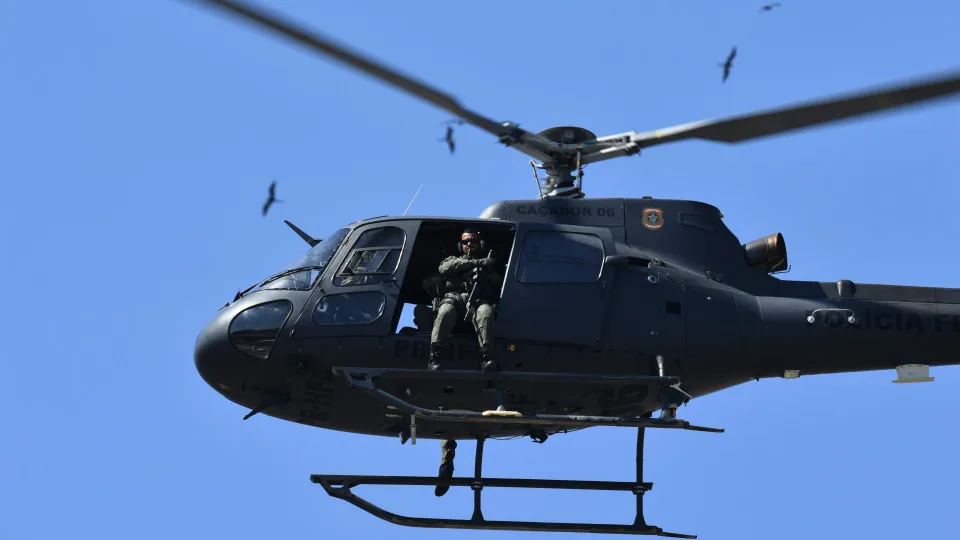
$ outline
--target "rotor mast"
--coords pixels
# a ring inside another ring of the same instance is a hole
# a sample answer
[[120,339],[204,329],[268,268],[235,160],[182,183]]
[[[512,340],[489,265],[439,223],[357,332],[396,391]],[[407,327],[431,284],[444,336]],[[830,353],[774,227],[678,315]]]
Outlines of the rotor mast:
[[536,169],[543,169],[547,174],[547,178],[541,184],[538,177],[538,186],[541,198],[561,198],[570,199],[581,198],[585,196],[582,190],[583,167],[581,146],[584,142],[595,140],[596,136],[591,132],[583,128],[572,126],[560,126],[541,131],[537,135],[557,145],[557,152],[550,152],[551,159],[539,164],[532,162],[536,176]]

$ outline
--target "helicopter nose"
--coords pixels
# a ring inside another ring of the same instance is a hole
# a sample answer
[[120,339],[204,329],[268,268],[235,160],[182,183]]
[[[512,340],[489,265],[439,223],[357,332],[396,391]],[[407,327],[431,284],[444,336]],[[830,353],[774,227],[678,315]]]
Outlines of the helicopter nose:
[[243,377],[263,379],[270,376],[271,370],[268,360],[282,328],[293,308],[293,303],[283,298],[277,299],[241,301],[220,312],[201,332],[196,341],[194,357],[195,367],[202,378],[212,387],[224,395],[243,390]]
[[230,363],[237,361],[237,353],[230,345],[228,333],[229,320],[224,313],[213,319],[199,334],[195,344],[194,359],[195,367],[203,380],[212,387],[221,392],[228,392],[232,386],[230,379],[231,369]]

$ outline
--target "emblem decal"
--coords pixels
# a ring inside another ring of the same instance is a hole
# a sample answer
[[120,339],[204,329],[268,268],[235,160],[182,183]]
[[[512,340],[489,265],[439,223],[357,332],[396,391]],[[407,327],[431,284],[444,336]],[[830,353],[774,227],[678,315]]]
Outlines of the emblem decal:
[[643,224],[646,228],[653,230],[660,229],[663,225],[663,213],[661,209],[655,208],[647,208],[643,210],[642,218]]

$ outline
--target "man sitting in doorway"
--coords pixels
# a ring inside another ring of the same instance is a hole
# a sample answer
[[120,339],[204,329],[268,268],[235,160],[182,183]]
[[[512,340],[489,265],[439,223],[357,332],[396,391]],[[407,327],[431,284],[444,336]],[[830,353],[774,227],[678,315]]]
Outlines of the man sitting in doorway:
[[468,229],[462,233],[458,248],[460,255],[449,256],[440,263],[439,272],[445,281],[444,286],[445,293],[439,304],[431,335],[430,354],[428,369],[441,370],[441,358],[447,356],[447,340],[458,318],[463,319],[469,309],[473,309],[472,320],[480,348],[480,370],[485,371],[494,371],[499,367],[490,356],[490,339],[502,277],[494,272],[498,263],[486,253],[485,244],[478,230]]
[[[485,243],[476,229],[467,229],[462,233],[458,250],[461,255],[447,257],[440,265],[439,270],[444,282],[445,293],[440,301],[432,331],[428,369],[435,370],[441,369],[440,357],[445,356],[447,340],[457,320],[465,317],[469,308],[473,307],[473,325],[476,332],[480,348],[480,370],[485,371],[494,371],[498,369],[496,362],[490,357],[490,338],[502,277],[493,272],[497,263],[486,252]],[[441,461],[439,471],[440,482],[435,486],[435,495],[439,497],[448,491],[450,485],[442,481],[453,477],[456,440],[441,441]]]

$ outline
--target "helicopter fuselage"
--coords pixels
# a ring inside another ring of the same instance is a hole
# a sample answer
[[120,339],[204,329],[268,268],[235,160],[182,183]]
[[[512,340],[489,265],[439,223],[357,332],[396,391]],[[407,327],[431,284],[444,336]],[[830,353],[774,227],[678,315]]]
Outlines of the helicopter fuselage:
[[[409,429],[410,419],[347,384],[333,369],[347,367],[424,369],[427,364],[432,323],[431,294],[424,282],[437,273],[440,260],[455,251],[460,232],[469,226],[479,229],[501,266],[504,281],[494,328],[496,357],[503,371],[575,374],[679,376],[683,392],[694,398],[760,378],[886,369],[913,363],[934,366],[960,363],[960,289],[951,289],[782,280],[772,275],[786,268],[786,247],[779,233],[743,245],[725,225],[718,208],[695,200],[597,199],[503,201],[490,206],[479,218],[381,217],[355,222],[310,249],[303,270],[268,281],[222,308],[196,341],[195,364],[202,378],[222,395],[243,406],[277,418],[323,428],[394,437]],[[616,415],[649,413],[663,407],[662,399],[636,384],[517,381],[501,397],[510,410],[553,414]],[[428,409],[484,411],[497,407],[498,393],[479,382],[440,384],[430,378],[386,382],[383,389]],[[465,438],[527,434],[526,425],[419,422],[419,438]],[[477,370],[477,348],[474,330],[465,322],[454,328],[452,356],[443,368],[451,370]],[[414,326],[398,328],[402,310],[415,307]]]

